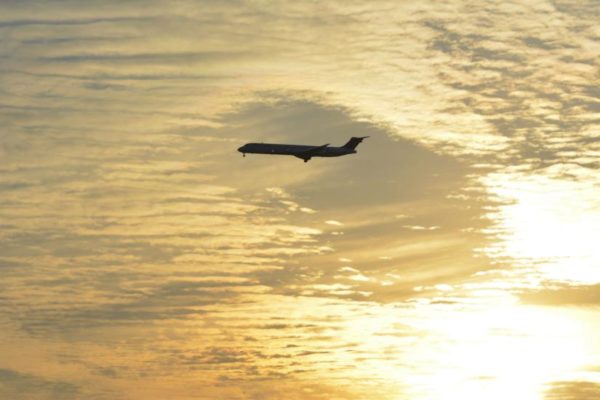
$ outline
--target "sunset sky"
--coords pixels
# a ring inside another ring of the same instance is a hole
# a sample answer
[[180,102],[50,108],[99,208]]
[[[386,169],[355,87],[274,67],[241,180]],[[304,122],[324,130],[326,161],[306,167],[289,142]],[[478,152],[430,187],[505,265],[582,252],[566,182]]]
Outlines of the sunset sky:
[[[21,400],[584,400],[600,398],[600,6],[598,0],[516,1],[315,1],[1,0],[0,5],[0,399]],[[351,136],[369,136],[352,156],[313,159],[307,163],[290,156],[241,155],[236,149],[248,142],[343,145]]]

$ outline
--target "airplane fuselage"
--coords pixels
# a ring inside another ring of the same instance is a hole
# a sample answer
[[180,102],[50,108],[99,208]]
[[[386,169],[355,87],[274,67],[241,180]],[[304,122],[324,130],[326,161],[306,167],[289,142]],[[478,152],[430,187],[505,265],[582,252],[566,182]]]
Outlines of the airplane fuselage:
[[243,155],[250,154],[286,155],[291,155],[303,159],[306,163],[313,157],[337,157],[356,153],[355,147],[366,137],[353,137],[344,146],[338,147],[330,147],[329,144],[313,146],[307,145],[278,144],[258,143],[248,143],[238,149]]
[[[319,146],[300,145],[280,144],[252,143],[248,143],[237,150],[244,154],[261,154],[284,155],[292,155],[296,156],[305,154]],[[336,157],[356,153],[356,150],[342,147],[321,147],[310,156],[313,157],[317,156],[321,157]]]

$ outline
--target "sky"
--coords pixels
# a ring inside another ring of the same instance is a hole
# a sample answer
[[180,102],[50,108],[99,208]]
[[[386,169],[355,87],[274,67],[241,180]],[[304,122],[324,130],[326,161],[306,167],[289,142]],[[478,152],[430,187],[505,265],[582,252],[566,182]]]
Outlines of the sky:
[[[19,400],[180,400],[203,399],[244,400],[476,400],[584,400],[600,398],[600,172],[600,5],[596,0],[458,1],[157,1],[56,1],[2,0],[0,8],[0,398]],[[293,157],[250,155],[244,157],[235,150],[247,142],[342,145],[352,136],[369,136],[352,156],[313,159],[307,163]]]

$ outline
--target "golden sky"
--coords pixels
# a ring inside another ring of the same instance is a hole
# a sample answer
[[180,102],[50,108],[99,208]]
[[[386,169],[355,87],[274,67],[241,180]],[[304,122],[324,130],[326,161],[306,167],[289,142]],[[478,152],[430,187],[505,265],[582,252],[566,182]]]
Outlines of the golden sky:
[[[596,0],[524,1],[224,1],[2,0],[0,8],[0,398],[19,400],[160,400],[164,399],[299,400],[584,400],[600,398],[600,175],[598,171],[600,150],[600,5]],[[342,145],[352,136],[369,136],[355,155],[339,158],[314,158],[307,164],[293,157],[241,156],[235,149],[247,142]]]

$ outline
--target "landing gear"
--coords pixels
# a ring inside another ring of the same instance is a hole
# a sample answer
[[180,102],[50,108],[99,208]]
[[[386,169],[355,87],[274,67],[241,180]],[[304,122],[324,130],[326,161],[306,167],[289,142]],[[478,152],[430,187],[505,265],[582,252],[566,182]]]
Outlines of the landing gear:
[[243,154],[243,158],[244,157],[247,155],[245,153],[241,153]]

